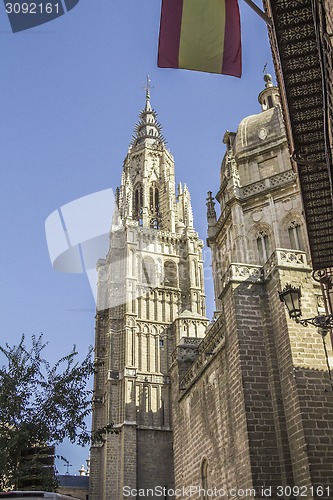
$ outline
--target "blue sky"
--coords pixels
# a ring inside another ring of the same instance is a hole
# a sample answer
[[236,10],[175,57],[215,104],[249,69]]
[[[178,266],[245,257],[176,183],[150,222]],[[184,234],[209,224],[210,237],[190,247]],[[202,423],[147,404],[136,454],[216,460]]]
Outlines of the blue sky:
[[[122,166],[140,110],[144,107],[145,93],[143,86],[148,73],[152,79],[151,102],[158,114],[168,146],[174,156],[177,182],[186,182],[191,192],[195,225],[202,239],[206,239],[206,194],[209,189],[215,194],[219,186],[219,169],[225,149],[222,140],[225,130],[235,131],[242,117],[260,112],[257,95],[263,88],[263,66],[268,62],[268,72],[273,72],[266,25],[243,1],[239,0],[241,12],[243,55],[243,75],[241,79],[188,71],[156,68],[160,7],[160,0],[80,0],[79,4],[67,14],[45,25],[20,33],[11,33],[4,5],[0,4],[1,77],[0,107],[1,213],[1,234],[2,288],[0,342],[14,344],[24,332],[27,337],[42,332],[49,343],[47,355],[51,362],[66,354],[75,343],[82,358],[94,340],[94,301],[85,275],[63,274],[52,270],[46,243],[44,224],[49,214],[63,205],[88,194],[119,185]],[[58,449],[72,464],[70,473],[76,473],[87,456],[87,450],[65,444]],[[211,279],[206,279],[208,317],[214,310]],[[59,463],[60,473],[67,470]]]

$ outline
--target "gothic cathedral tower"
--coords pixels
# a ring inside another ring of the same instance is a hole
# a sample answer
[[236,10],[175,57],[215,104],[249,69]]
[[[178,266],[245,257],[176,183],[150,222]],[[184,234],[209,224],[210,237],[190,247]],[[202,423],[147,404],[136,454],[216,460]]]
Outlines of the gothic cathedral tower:
[[173,157],[166,148],[160,125],[151,106],[149,85],[146,90],[146,104],[142,112],[124,163],[120,187],[117,191],[117,208],[110,233],[110,248],[106,258],[98,262],[98,311],[96,317],[95,357],[99,364],[94,383],[93,431],[113,423],[119,433],[106,435],[105,442],[93,444],[91,451],[90,500],[119,500],[123,498],[136,498],[135,491],[140,488],[173,487],[173,462],[169,367],[172,353],[182,337],[203,337],[206,327],[202,251],[203,244],[194,229],[190,195],[187,187],[180,184],[176,195]]

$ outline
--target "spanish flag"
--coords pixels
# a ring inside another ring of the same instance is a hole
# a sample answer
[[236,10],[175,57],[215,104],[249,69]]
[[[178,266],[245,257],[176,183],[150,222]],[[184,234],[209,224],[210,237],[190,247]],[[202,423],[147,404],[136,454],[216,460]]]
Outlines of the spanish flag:
[[179,68],[241,77],[241,38],[239,9],[237,0],[162,0],[158,58],[158,67],[165,68]]

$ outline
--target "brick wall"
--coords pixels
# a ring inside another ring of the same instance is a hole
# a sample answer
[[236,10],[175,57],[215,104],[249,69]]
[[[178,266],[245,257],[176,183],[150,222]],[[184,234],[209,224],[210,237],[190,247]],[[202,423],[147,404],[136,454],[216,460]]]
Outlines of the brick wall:
[[[316,289],[309,273],[293,271],[280,271],[267,285],[271,316],[273,321],[273,335],[275,340],[282,399],[285,413],[287,435],[291,458],[291,462],[295,485],[300,486],[315,487],[328,485],[333,477],[333,421],[331,417],[333,408],[333,393],[329,378],[328,370],[322,338],[317,329],[311,326],[305,327],[296,324],[287,317],[276,292],[278,288],[282,289],[287,281],[300,284],[302,291],[302,311],[304,317],[310,317],[317,314],[316,297]],[[314,498],[329,498],[318,494],[314,494]],[[327,336],[328,352],[332,355],[329,341]]]
[[[202,486],[201,469],[204,458],[208,461],[208,473],[207,486],[226,490],[231,487],[246,488],[251,488],[250,459],[248,446],[244,399],[242,391],[242,379],[238,352],[234,345],[235,339],[226,332],[226,345],[212,359],[207,352],[207,364],[202,374],[185,393],[179,393],[178,366],[173,364],[171,385],[173,389],[173,417],[174,439],[175,481],[177,487]],[[232,307],[229,313],[229,324],[232,330],[236,323]],[[198,492],[193,498],[203,498]]]
[[187,376],[185,390],[179,390],[179,374],[182,368],[175,362],[172,369],[175,480],[176,486],[202,485],[201,466],[204,459],[208,461],[208,486],[229,491],[233,488],[248,492],[243,498],[254,498],[250,489],[256,490],[255,498],[260,498],[261,488],[272,488],[273,493],[277,486],[296,486],[306,488],[307,498],[327,498],[326,492],[316,491],[317,486],[327,486],[333,478],[333,392],[330,384],[322,339],[314,327],[305,328],[289,320],[277,293],[288,282],[302,284],[302,305],[304,317],[316,315],[316,288],[309,271],[275,269],[264,282],[229,283],[222,298],[225,345],[207,359],[201,372],[196,374],[192,369],[193,381]]
[[[226,310],[232,309],[236,319],[236,323],[230,335],[234,340],[230,347],[232,351],[238,346],[239,363],[242,379],[242,386],[237,389],[244,397],[244,409],[248,432],[248,440],[250,451],[251,468],[250,472],[254,488],[258,490],[262,487],[276,486],[281,484],[281,470],[275,429],[274,408],[273,402],[274,394],[271,389],[270,364],[270,359],[267,355],[267,349],[271,341],[269,325],[266,320],[264,312],[267,306],[267,301],[265,293],[265,287],[261,284],[249,283],[245,282],[238,285],[230,287],[225,298]],[[228,317],[226,313],[226,325],[228,322]]]
[[165,430],[158,430],[148,429],[142,430],[138,429],[138,434],[137,438],[138,442],[137,473],[137,487],[145,489],[157,486],[172,488],[174,487],[173,480],[173,463],[172,436],[171,431]]
[[[199,379],[182,398],[180,402],[177,402],[178,396],[176,389],[174,390],[173,415],[174,437],[175,487],[197,487],[202,486],[201,471],[202,463],[205,458],[208,462],[208,487],[226,488],[232,484],[237,484],[238,478],[243,485],[249,475],[245,473],[249,468],[248,452],[246,442],[246,427],[236,429],[236,421],[238,416],[233,414],[233,404],[230,398],[230,385],[227,380],[228,360],[225,351],[221,351],[209,365],[209,366]],[[237,450],[240,445],[242,456],[242,464],[237,468],[236,460]],[[177,388],[177,367],[174,366],[172,382],[174,388]],[[203,498],[198,492],[193,498]]]

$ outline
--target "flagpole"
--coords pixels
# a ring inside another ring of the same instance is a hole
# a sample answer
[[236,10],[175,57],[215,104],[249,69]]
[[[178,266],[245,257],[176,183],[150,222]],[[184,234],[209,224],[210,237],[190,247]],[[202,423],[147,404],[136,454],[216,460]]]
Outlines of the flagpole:
[[248,4],[250,8],[252,8],[270,27],[272,27],[273,23],[271,18],[270,18],[251,0],[244,0],[244,2]]

